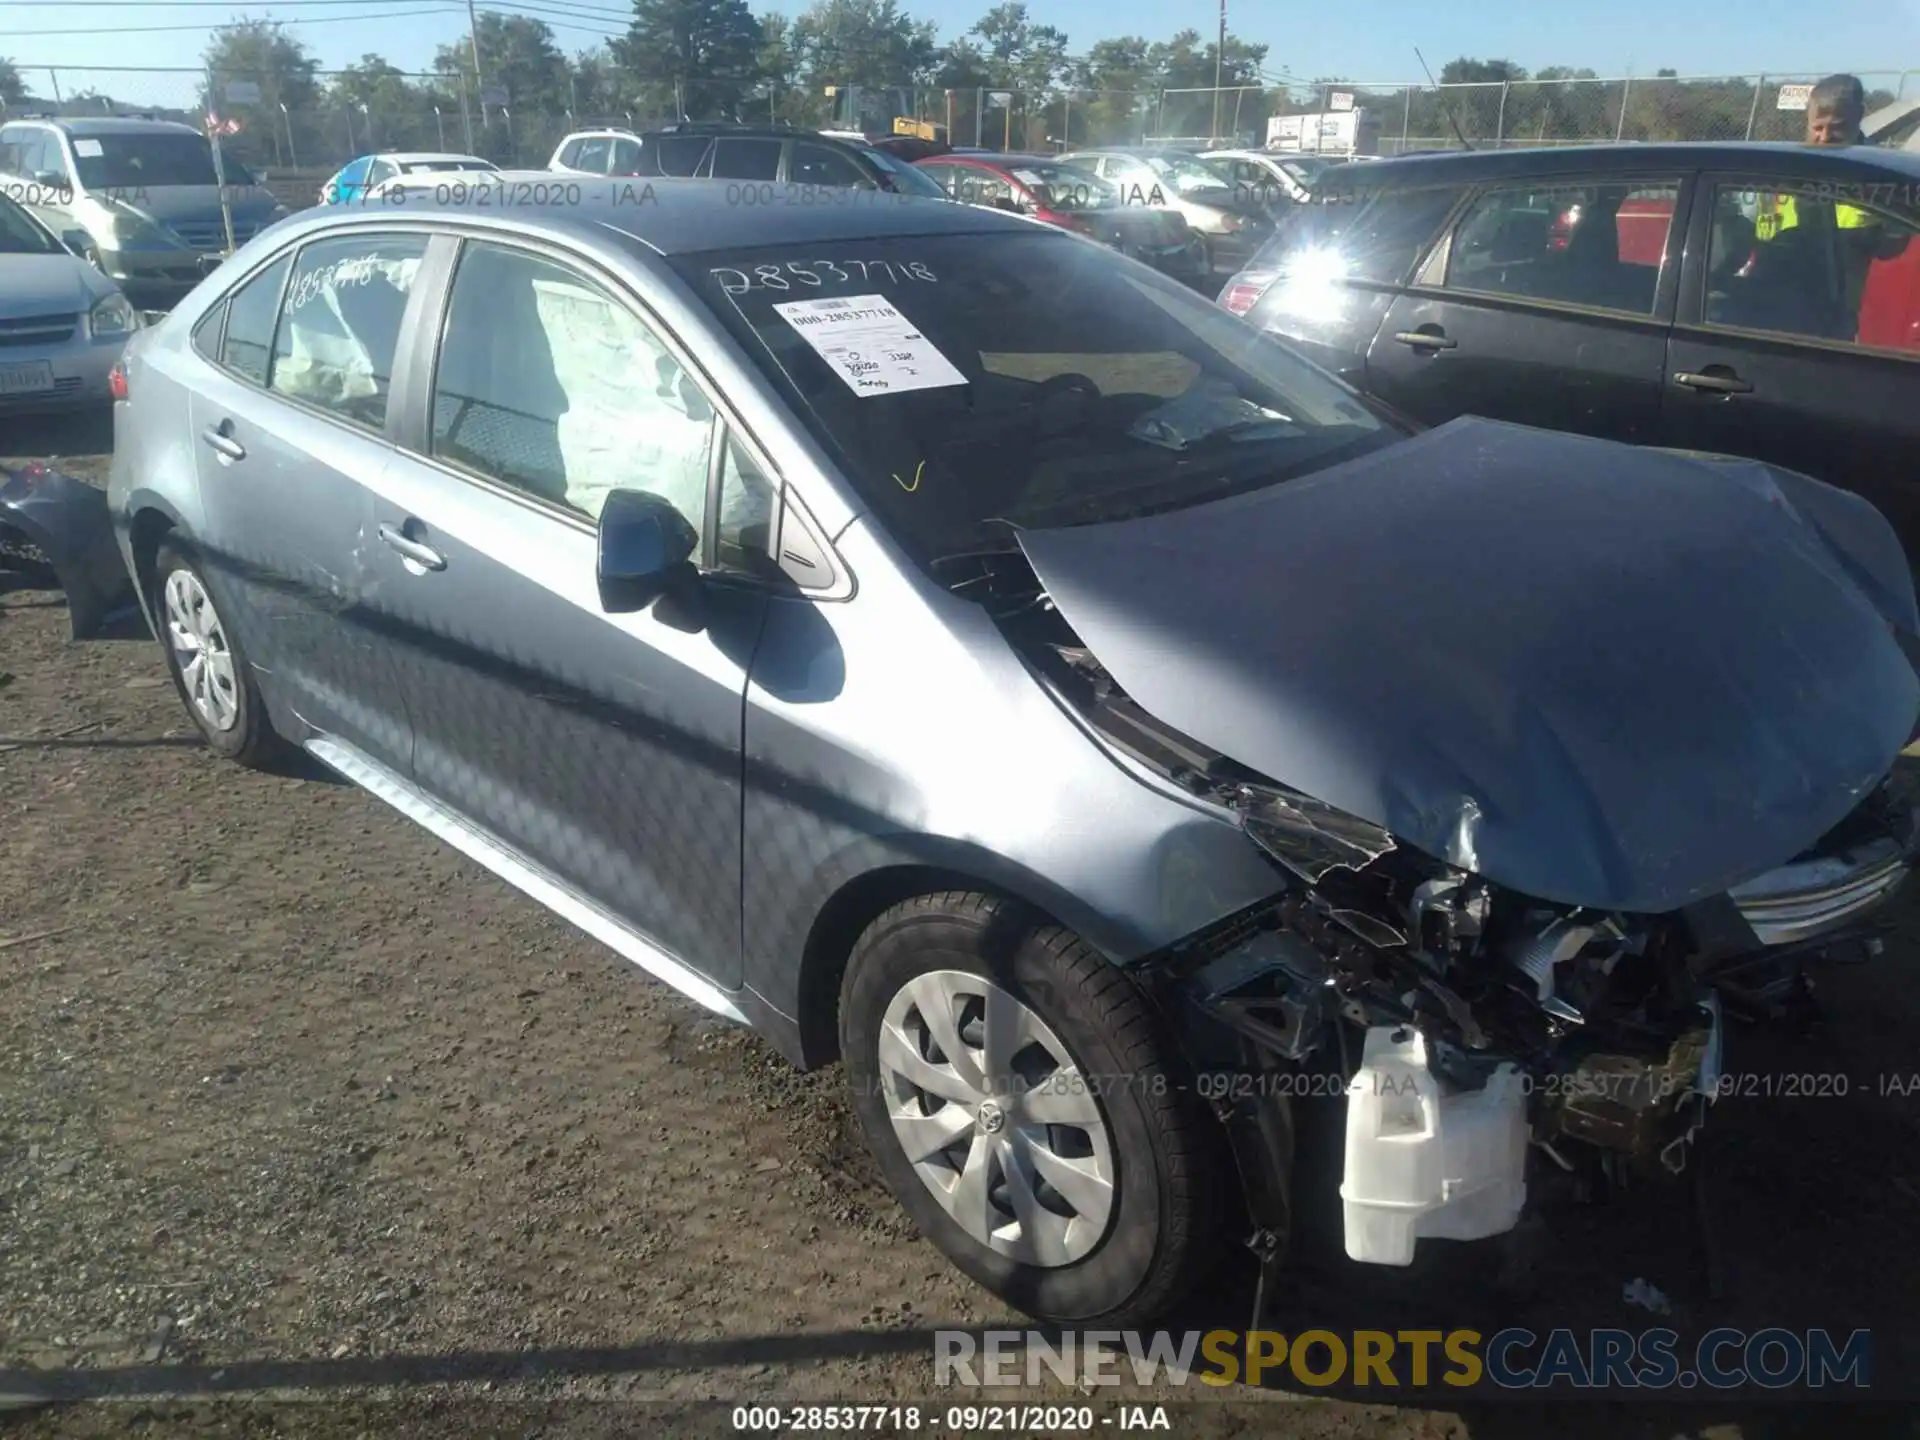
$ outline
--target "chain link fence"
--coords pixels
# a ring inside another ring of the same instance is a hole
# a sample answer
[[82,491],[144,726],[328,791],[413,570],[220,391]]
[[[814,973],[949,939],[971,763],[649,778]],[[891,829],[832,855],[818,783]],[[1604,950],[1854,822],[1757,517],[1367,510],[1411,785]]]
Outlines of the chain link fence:
[[[1453,85],[1348,82],[1276,87],[1009,90],[900,87],[886,108],[944,127],[952,145],[1045,152],[1124,144],[1264,145],[1272,116],[1295,116],[1304,144],[1389,154],[1435,149],[1509,147],[1623,141],[1795,140],[1801,136],[1805,113],[1793,103],[1818,76],[1770,73],[1740,76],[1574,77]],[[203,126],[210,112],[236,128],[222,145],[289,203],[304,203],[347,160],[376,150],[448,150],[478,154],[508,167],[543,167],[565,133],[592,126],[643,128],[670,118],[653,108],[579,110],[568,104],[528,106],[463,74],[323,72],[312,78],[213,74],[201,69],[139,69],[18,65],[27,96],[12,114],[145,115]],[[818,86],[774,86],[750,103],[740,118],[766,116],[804,125],[830,125],[834,104]],[[1872,109],[1920,91],[1920,71],[1858,70]]]

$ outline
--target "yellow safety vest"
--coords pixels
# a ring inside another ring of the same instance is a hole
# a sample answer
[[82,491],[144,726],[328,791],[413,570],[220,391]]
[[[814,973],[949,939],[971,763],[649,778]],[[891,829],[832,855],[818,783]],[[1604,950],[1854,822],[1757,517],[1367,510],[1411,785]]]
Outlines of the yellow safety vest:
[[[1759,201],[1759,211],[1755,223],[1755,235],[1758,240],[1765,241],[1775,238],[1780,232],[1797,226],[1797,209],[1795,198],[1790,195],[1762,195]],[[1867,211],[1849,205],[1837,204],[1834,208],[1836,227],[1842,229],[1866,228],[1872,221]]]

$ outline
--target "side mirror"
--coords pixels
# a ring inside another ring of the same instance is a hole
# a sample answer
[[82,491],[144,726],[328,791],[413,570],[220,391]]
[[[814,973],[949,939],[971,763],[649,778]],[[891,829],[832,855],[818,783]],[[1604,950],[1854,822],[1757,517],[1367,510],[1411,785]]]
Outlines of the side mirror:
[[615,490],[608,494],[598,520],[596,577],[603,611],[612,615],[644,611],[663,596],[698,578],[693,560],[700,538],[687,519],[664,498],[647,491]]
[[58,188],[65,187],[67,183],[66,178],[62,172],[51,170],[41,170],[35,172],[33,176],[35,183],[44,186]]
[[60,238],[64,246],[72,253],[97,267],[100,263],[100,257],[91,237],[86,231],[76,229],[63,232]]

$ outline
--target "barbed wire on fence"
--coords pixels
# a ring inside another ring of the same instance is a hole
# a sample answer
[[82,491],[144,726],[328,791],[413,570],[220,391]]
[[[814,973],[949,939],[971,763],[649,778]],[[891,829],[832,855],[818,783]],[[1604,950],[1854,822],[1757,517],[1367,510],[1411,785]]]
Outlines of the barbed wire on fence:
[[[1025,150],[1062,150],[1176,137],[1263,145],[1271,117],[1362,112],[1369,145],[1384,154],[1433,149],[1559,145],[1613,141],[1794,140],[1805,122],[1793,91],[1818,75],[1770,72],[1744,75],[1554,78],[1449,84],[1338,81],[1300,85],[1106,89],[1058,86],[1039,93],[989,88],[896,87],[915,120],[943,125],[953,143]],[[674,118],[655,104],[517,105],[512,95],[476,87],[465,73],[323,72],[310,76],[215,74],[203,69],[17,65],[28,99],[11,114],[148,115],[201,126],[210,111],[240,127],[222,142],[227,152],[270,179],[319,182],[353,157],[377,151],[430,150],[474,153],[508,166],[542,166],[569,130],[608,126],[642,129]],[[739,118],[831,124],[833,103],[820,85],[766,85]],[[1862,70],[1870,108],[1907,97],[1917,71]]]

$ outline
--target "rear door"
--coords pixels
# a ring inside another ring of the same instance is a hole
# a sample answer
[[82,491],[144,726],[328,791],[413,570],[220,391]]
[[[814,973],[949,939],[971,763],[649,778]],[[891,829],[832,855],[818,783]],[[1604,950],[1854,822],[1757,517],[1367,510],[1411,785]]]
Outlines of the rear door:
[[1684,185],[1681,175],[1509,181],[1481,188],[1390,310],[1367,351],[1367,388],[1417,420],[1434,425],[1467,414],[1644,444],[1658,438],[1666,337],[1678,288],[1678,228],[1673,222]]
[[797,139],[793,144],[788,163],[787,184],[840,188],[878,188],[877,183],[860,164],[845,153],[832,147]]
[[[1674,446],[1747,456],[1791,468],[1864,494],[1890,518],[1912,557],[1920,559],[1920,488],[1913,461],[1920,444],[1920,220],[1906,185],[1835,184],[1750,171],[1704,176],[1687,249],[1692,260],[1668,351],[1661,415],[1664,440]],[[1792,198],[1791,223],[1764,239],[1771,226],[1755,224],[1784,195]]]
[[411,727],[394,678],[373,630],[369,492],[392,463],[388,403],[396,348],[427,241],[420,233],[356,232],[315,239],[252,276],[195,333],[195,346],[206,360],[188,408],[205,523],[198,541],[232,607],[248,652],[277,698],[313,728],[347,740],[390,766],[404,767],[411,754]]
[[709,167],[701,172],[716,179],[758,183],[777,182],[781,176],[783,141],[772,137],[722,136],[712,140]]

